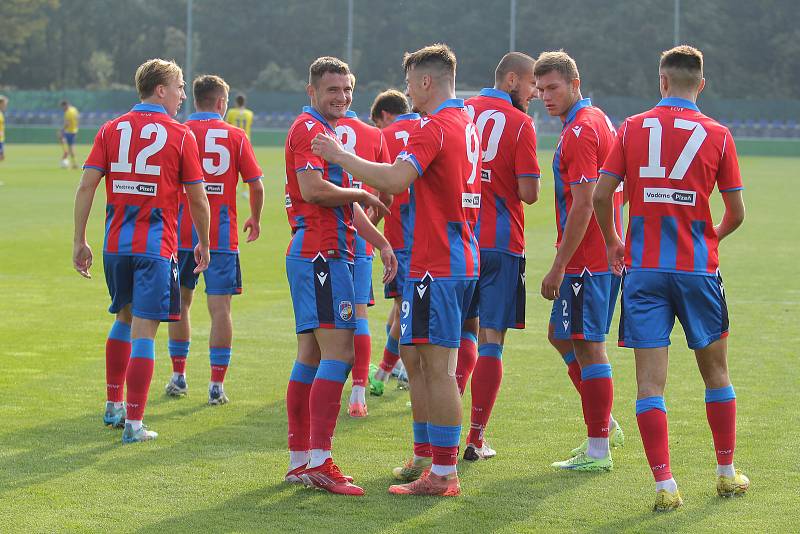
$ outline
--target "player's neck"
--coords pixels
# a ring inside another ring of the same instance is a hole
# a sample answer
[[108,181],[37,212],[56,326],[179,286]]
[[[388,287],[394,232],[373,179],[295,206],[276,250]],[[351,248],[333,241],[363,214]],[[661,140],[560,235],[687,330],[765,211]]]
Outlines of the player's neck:
[[456,98],[455,91],[449,88],[432,94],[430,99],[426,103],[423,110],[427,115],[433,114],[442,104],[448,100]]
[[673,91],[669,91],[662,96],[665,98],[678,98],[690,101],[696,103],[697,98],[697,94],[691,92]]
[[581,101],[583,98],[579,90],[574,99],[567,108],[564,113],[559,116],[563,123],[565,122],[569,113],[577,103]]

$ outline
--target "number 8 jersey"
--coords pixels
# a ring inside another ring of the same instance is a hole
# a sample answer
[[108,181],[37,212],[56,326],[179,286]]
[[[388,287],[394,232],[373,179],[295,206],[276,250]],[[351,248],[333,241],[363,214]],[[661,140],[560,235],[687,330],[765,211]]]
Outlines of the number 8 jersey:
[[449,99],[430,115],[422,117],[415,129],[411,131],[406,149],[397,156],[413,165],[420,177],[410,187],[409,213],[411,232],[409,279],[421,279],[428,273],[434,278],[470,280],[478,278],[480,261],[475,229],[479,213],[481,200],[480,185],[481,157],[480,140],[474,124],[466,112],[461,99]]
[[714,230],[708,198],[716,185],[721,193],[743,189],[734,142],[728,129],[700,112],[694,102],[672,97],[662,99],[656,107],[644,113],[628,118],[623,124],[611,151],[600,171],[624,181],[629,201],[629,222],[626,240],[625,262],[628,270],[647,269],[660,271],[714,275],[718,267],[718,239]]
[[93,168],[105,173],[107,198],[105,228],[104,254],[138,255],[156,258],[171,258],[177,255],[177,225],[180,184],[201,183],[203,179],[196,141],[188,127],[171,118],[161,105],[140,103],[129,112],[103,125],[98,132],[84,168]]

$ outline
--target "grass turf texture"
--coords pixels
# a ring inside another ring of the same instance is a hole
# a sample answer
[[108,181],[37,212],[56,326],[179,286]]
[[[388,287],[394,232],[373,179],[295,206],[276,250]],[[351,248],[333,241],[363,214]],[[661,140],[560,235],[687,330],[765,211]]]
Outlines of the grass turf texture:
[[[581,531],[790,531],[798,527],[794,517],[800,475],[795,461],[798,436],[796,347],[800,341],[800,289],[794,272],[800,228],[794,215],[799,159],[751,157],[742,160],[748,216],[743,228],[722,245],[722,262],[731,317],[730,368],[740,407],[736,462],[752,479],[752,490],[745,498],[724,500],[714,494],[714,456],[704,411],[703,384],[679,326],[675,330],[667,395],[672,449],[672,468],[686,502],[682,511],[664,516],[649,512],[655,496],[634,416],[635,385],[632,352],[609,346],[616,388],[614,414],[627,433],[627,446],[614,452],[615,470],[607,475],[554,472],[548,464],[561,459],[585,436],[579,401],[559,357],[545,340],[550,304],[537,295],[540,282],[553,257],[554,230],[550,152],[539,155],[544,169],[542,201],[527,209],[528,279],[528,329],[508,335],[504,380],[488,434],[499,455],[491,461],[459,465],[464,496],[453,499],[390,497],[390,469],[410,453],[410,410],[406,407],[407,395],[390,385],[384,398],[369,398],[369,418],[357,421],[346,416],[347,385],[334,446],[336,461],[367,490],[364,499],[338,497],[282,483],[287,463],[284,392],[296,350],[291,307],[283,260],[289,233],[283,206],[283,156],[279,149],[256,150],[265,171],[266,200],[260,241],[241,245],[245,292],[234,299],[235,342],[226,388],[231,405],[206,407],[208,316],[199,293],[193,310],[194,334],[188,365],[189,397],[174,401],[162,391],[170,373],[165,325],[158,334],[156,368],[145,420],[161,436],[153,443],[121,446],[119,430],[108,430],[100,423],[105,392],[103,345],[112,320],[102,269],[103,189],[99,188],[89,228],[95,259],[92,281],[80,278],[71,267],[72,203],[79,172],[58,169],[58,147],[11,145],[0,167],[0,250],[4,251],[0,276],[0,496],[0,531],[364,531],[407,532],[429,530],[460,532]],[[388,302],[382,300],[370,311],[374,362],[382,352]],[[465,400],[464,421],[468,429],[469,403]],[[87,155],[89,147],[79,146],[78,157]],[[240,213],[247,213],[246,202],[240,199]]]

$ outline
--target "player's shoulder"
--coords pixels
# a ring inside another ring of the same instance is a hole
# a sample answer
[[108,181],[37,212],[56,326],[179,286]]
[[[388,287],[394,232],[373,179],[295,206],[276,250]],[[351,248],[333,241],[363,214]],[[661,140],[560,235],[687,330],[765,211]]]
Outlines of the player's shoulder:
[[304,110],[294,121],[289,130],[287,137],[287,142],[290,146],[303,141],[310,142],[311,139],[319,133],[325,133],[327,130],[324,123],[317,117],[313,114]]

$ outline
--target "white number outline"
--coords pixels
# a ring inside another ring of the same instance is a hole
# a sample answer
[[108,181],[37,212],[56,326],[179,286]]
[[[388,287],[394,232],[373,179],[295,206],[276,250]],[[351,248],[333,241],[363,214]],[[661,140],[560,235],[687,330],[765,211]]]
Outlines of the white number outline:
[[[153,142],[146,146],[137,154],[133,168],[134,174],[151,175],[159,175],[161,169],[159,165],[148,165],[147,160],[164,148],[167,140],[167,133],[165,127],[158,123],[147,123],[140,132],[139,138],[149,140],[155,135]],[[120,131],[120,140],[117,161],[111,163],[110,172],[121,173],[131,173],[132,166],[129,160],[132,135],[132,127],[130,121],[121,121],[115,128]]]
[[228,130],[222,129],[210,129],[206,132],[204,152],[212,154],[217,154],[219,157],[219,164],[215,166],[212,158],[203,158],[203,168],[206,173],[215,176],[220,176],[226,173],[230,167],[230,152],[225,146],[216,143],[217,139],[228,139]]
[[[692,132],[686,144],[681,151],[670,173],[668,178],[672,180],[682,180],[693,160],[707,136],[706,130],[700,123],[679,118],[674,118],[674,127],[678,129],[687,130]],[[648,150],[648,165],[639,169],[640,178],[666,178],[666,168],[661,165],[661,150],[663,130],[660,120],[655,117],[648,117],[643,120],[642,127],[649,129]]]
[[468,122],[465,128],[466,156],[472,167],[469,178],[468,178],[466,183],[470,185],[474,183],[477,176],[481,157],[481,150],[480,141],[475,124],[472,122]]

